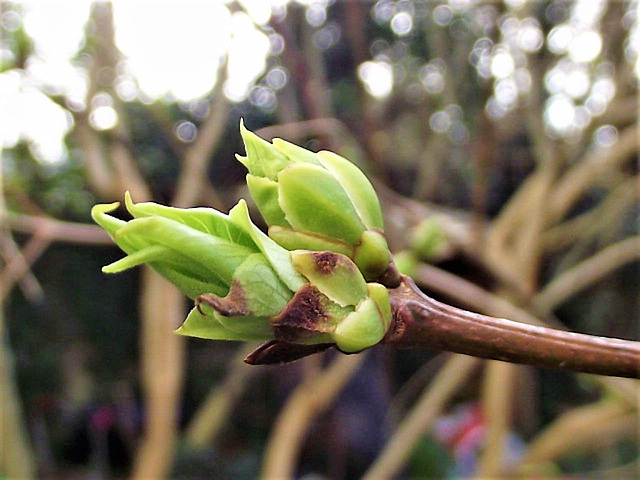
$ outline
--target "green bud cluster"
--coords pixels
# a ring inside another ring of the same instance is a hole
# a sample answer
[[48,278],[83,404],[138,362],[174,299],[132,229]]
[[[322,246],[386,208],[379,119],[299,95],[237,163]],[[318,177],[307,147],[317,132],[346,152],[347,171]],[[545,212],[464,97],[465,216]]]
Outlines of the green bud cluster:
[[391,257],[383,232],[382,214],[376,193],[365,175],[352,163],[335,153],[324,151],[315,153],[281,139],[273,139],[271,144],[248,130],[241,124],[240,128],[246,151],[246,156],[237,156],[238,160],[245,165],[249,172],[246,178],[249,191],[269,228],[268,235],[287,250],[305,249],[315,251],[329,251],[346,255],[353,260],[369,282],[381,276],[390,265]]
[[250,219],[246,203],[242,200],[226,215],[209,208],[178,209],[149,202],[135,204],[127,192],[125,199],[126,208],[134,218],[127,222],[108,214],[118,208],[119,204],[97,205],[92,209],[92,218],[107,231],[127,256],[103,268],[105,273],[115,273],[146,263],[174,284],[196,303],[177,333],[202,338],[228,340],[274,340],[291,343],[312,344],[334,343],[342,351],[355,352],[373,345],[381,340],[390,324],[391,316],[388,292],[384,286],[376,283],[367,283],[357,266],[345,255],[328,251],[316,252],[305,250],[288,251],[259,230]]

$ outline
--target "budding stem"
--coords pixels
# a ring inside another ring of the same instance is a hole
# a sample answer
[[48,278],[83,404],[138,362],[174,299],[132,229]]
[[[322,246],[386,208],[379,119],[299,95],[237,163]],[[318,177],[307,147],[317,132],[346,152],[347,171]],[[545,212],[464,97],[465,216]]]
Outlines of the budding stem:
[[594,336],[531,325],[474,313],[441,303],[423,294],[409,277],[402,277],[401,285],[390,291],[393,314],[392,324],[383,342],[393,346],[411,348],[419,347],[450,351],[485,358],[532,365],[540,367],[556,368],[588,373],[633,378],[640,378],[640,342]]

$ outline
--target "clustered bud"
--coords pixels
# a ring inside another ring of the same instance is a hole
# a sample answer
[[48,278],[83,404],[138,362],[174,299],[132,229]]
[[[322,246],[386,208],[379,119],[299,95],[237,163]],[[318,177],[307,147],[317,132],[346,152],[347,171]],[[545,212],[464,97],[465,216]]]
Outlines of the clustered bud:
[[[382,232],[382,217],[375,192],[363,173],[350,162],[330,152],[314,153],[276,138],[271,145],[240,125],[248,156],[238,158],[250,170],[246,180],[251,194],[269,227],[269,237],[252,223],[245,200],[241,200],[227,215],[210,208],[179,209],[148,202],[135,204],[127,191],[124,204],[133,219],[126,222],[108,214],[118,208],[118,203],[94,206],[91,217],[110,234],[127,256],[103,268],[105,273],[115,273],[146,263],[182,290],[196,304],[176,333],[202,338],[226,340],[256,340],[269,341],[253,353],[257,363],[298,358],[333,345],[347,354],[363,350],[381,341],[390,325],[391,311],[387,287],[373,281],[389,269],[390,254]],[[271,361],[264,355],[271,351]]]
[[278,138],[269,143],[248,130],[241,123],[241,133],[246,147],[246,156],[236,156],[248,169],[247,184],[252,197],[269,227],[269,236],[288,250],[305,249],[317,251],[330,251],[344,254],[354,261],[367,280],[375,280],[389,268],[391,257],[383,232],[382,214],[376,193],[365,175],[352,163],[337,154],[327,151],[313,152]]

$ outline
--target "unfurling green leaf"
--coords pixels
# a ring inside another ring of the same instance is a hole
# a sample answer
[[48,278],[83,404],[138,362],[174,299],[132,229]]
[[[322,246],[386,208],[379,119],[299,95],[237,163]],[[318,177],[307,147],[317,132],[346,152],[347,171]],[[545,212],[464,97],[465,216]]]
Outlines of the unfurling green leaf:
[[223,299],[214,294],[201,295],[197,301],[209,304],[224,316],[255,316],[270,317],[278,314],[292,297],[292,293],[274,272],[262,254],[252,254],[235,271],[229,292]]
[[240,340],[245,341],[254,340],[265,341],[271,337],[270,328],[268,333],[263,334],[257,333],[254,335],[248,335],[245,333],[239,333],[229,330],[219,322],[213,314],[205,314],[199,311],[195,306],[190,312],[183,323],[175,332],[181,335],[214,340]]
[[296,291],[304,283],[304,278],[294,269],[291,262],[290,253],[276,243],[261,231],[251,221],[245,200],[240,200],[236,206],[230,211],[229,216],[235,223],[243,228],[251,237],[255,244],[267,259],[283,281],[292,291]]

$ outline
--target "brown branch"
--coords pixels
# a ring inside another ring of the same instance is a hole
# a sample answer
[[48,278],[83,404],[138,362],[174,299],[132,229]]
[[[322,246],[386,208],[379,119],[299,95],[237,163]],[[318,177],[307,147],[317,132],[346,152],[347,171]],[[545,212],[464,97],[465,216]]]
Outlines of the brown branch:
[[[434,266],[424,263],[417,267],[414,276],[415,281],[420,285],[426,287],[431,291],[437,292],[452,298],[459,304],[492,316],[509,318],[517,322],[534,325],[547,326],[549,322],[544,321],[528,311],[501,297],[483,289],[474,283]],[[552,325],[557,328],[561,328],[561,324]]]
[[523,363],[541,367],[564,369],[588,373],[635,378],[640,378],[640,343],[612,338],[600,337],[523,324],[509,320],[490,317],[455,308],[432,299],[421,292],[410,278],[404,277],[401,286],[390,291],[394,313],[393,322],[384,342],[395,347],[426,348],[451,351],[479,357],[518,363]]
[[[449,297],[471,309],[493,316],[510,318],[515,321],[528,324],[548,326],[550,324],[555,328],[566,329],[561,323],[556,321],[551,317],[545,317],[545,322],[537,316],[505,299],[497,296],[462,278],[428,264],[422,264],[416,270],[414,277],[419,284]],[[626,378],[602,376],[593,376],[592,378],[597,384],[611,392],[615,392],[617,397],[624,400],[629,405],[636,407],[639,393],[637,382]]]

